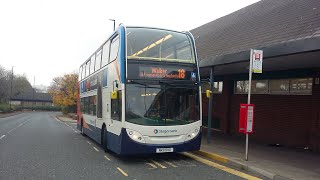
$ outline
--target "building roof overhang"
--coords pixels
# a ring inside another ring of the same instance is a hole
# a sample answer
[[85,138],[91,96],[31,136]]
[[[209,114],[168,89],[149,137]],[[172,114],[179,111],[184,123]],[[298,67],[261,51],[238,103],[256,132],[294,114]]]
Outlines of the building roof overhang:
[[[320,35],[316,36],[297,39],[264,47],[254,48],[257,49],[263,50],[263,70],[270,71],[283,70],[305,68],[313,68],[320,67]],[[216,56],[208,59],[202,60],[199,63],[201,75],[207,76],[209,72],[211,67],[214,67],[214,74],[217,75],[244,73],[248,71],[250,52],[250,48],[249,50],[234,53]]]

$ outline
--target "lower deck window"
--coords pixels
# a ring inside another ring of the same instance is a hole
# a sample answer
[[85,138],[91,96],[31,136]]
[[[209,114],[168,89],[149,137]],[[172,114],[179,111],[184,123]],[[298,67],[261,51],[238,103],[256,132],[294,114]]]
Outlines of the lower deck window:
[[93,115],[95,116],[96,114],[96,103],[97,105],[96,101],[96,99],[97,101],[96,96],[92,96],[88,97],[84,97],[80,99],[81,112],[84,114]]

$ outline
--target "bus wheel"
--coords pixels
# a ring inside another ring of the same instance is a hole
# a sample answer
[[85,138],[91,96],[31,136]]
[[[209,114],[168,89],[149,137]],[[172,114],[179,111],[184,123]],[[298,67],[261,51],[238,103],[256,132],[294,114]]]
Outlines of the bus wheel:
[[81,119],[81,134],[84,136],[86,136],[84,132],[83,123],[83,119]]
[[105,127],[105,125],[103,125],[101,133],[101,144],[105,152],[109,151],[108,150],[107,143],[107,131]]

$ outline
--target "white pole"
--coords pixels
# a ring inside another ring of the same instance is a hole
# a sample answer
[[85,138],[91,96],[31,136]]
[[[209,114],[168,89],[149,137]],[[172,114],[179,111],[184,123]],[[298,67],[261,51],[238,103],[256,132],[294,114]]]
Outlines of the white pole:
[[[250,54],[250,59],[249,74],[248,93],[248,99],[247,104],[250,104],[251,96],[251,89],[252,73],[252,69],[253,53],[253,49],[251,49]],[[248,133],[246,133],[246,144],[245,157],[246,155],[245,160],[248,161],[248,146],[249,140]],[[245,127],[246,129],[248,128],[246,127]]]

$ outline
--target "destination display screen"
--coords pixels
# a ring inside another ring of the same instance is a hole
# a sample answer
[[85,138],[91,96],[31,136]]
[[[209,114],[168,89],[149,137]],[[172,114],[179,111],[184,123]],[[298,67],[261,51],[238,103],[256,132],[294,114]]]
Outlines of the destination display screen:
[[167,79],[184,80],[188,80],[197,81],[198,76],[196,68],[191,66],[184,66],[164,65],[159,65],[139,64],[128,64],[128,79]]

